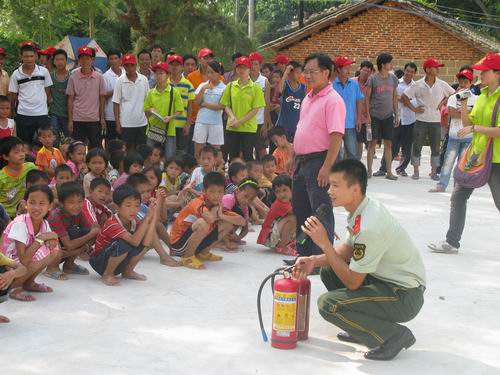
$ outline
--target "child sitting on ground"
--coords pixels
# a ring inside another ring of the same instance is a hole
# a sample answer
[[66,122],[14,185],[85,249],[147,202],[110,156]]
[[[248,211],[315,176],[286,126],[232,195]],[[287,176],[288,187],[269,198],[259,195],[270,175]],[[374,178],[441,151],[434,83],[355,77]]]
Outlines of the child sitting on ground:
[[[82,254],[89,254],[91,247],[99,232],[100,228],[98,224],[89,222],[86,217],[83,211],[84,193],[83,188],[76,182],[73,181],[65,183],[58,187],[59,207],[52,210],[49,216],[48,221],[53,231],[58,235],[61,246],[61,256],[48,265],[45,275],[56,280],[68,280],[67,274],[88,275],[89,271],[85,268],[75,263],[76,258]],[[60,263],[64,263],[62,270],[58,267]]]
[[233,250],[237,249],[238,244],[245,244],[242,239],[248,234],[249,230],[251,211],[250,205],[251,205],[256,197],[259,190],[258,183],[250,177],[246,177],[240,182],[237,189],[234,193],[224,195],[222,200],[224,208],[228,209],[244,218],[246,224],[242,228],[239,234],[233,232],[228,235],[227,239],[224,239],[224,244],[228,250]]
[[90,192],[90,184],[93,179],[98,177],[107,178],[107,173],[106,169],[108,164],[108,157],[106,152],[102,149],[98,148],[94,148],[87,153],[85,161],[88,169],[88,173],[84,176],[83,185],[85,196],[88,196]]
[[[151,223],[156,229],[151,240],[151,245],[157,253],[160,259],[160,264],[171,266],[176,266],[181,265],[176,261],[170,257],[161,244],[160,239],[168,246],[170,245],[170,239],[167,231],[164,225],[160,221],[159,210],[163,205],[163,201],[165,197],[165,193],[161,190],[157,194],[156,201],[158,213],[156,221]],[[149,210],[149,204],[151,200],[151,184],[148,178],[143,173],[136,173],[129,176],[127,180],[127,184],[131,185],[134,189],[138,191],[141,196],[141,203],[139,212],[135,218],[141,223],[145,218]]]
[[12,136],[16,136],[16,125],[14,120],[9,117],[11,113],[11,106],[10,101],[8,97],[0,94],[0,140],[4,138]]
[[167,197],[169,196],[178,194],[182,187],[182,183],[180,177],[183,170],[182,159],[175,157],[168,160],[165,164],[165,172],[162,173],[161,181],[159,186],[165,190]]
[[144,167],[148,167],[152,165],[151,159],[153,152],[153,147],[149,145],[145,144],[141,144],[136,146],[136,151],[143,159],[144,163]]
[[224,175],[225,173],[225,161],[223,153],[221,149],[217,149],[217,154],[215,168],[216,171]]
[[219,261],[223,258],[214,254],[209,251],[213,248],[233,230],[235,226],[244,226],[246,223],[244,218],[229,211],[223,210],[222,203],[225,183],[224,176],[217,172],[208,172],[203,179],[203,191],[202,195],[194,199],[185,207],[181,210],[173,225],[170,233],[172,254],[182,257],[181,262],[183,266],[194,269],[205,269],[204,261]]
[[38,132],[38,140],[42,143],[43,147],[38,151],[35,163],[38,168],[48,174],[50,179],[54,176],[54,172],[56,167],[65,163],[63,156],[59,149],[53,146],[56,138],[52,127],[50,124],[46,124],[39,127]]
[[113,189],[115,189],[125,183],[126,183],[128,177],[135,173],[140,173],[142,170],[144,165],[144,161],[141,155],[135,152],[129,152],[125,157],[123,164],[124,164],[124,170],[118,179],[114,181],[112,185]]
[[10,218],[16,217],[16,209],[19,203],[23,198],[26,188],[25,182],[27,173],[32,170],[37,169],[34,163],[25,163],[25,148],[22,140],[16,137],[6,137],[0,143],[0,166],[3,167],[0,171],[0,204],[2,204]]
[[55,183],[50,185],[54,195],[54,201],[53,206],[54,208],[59,205],[58,194],[58,190],[61,185],[67,182],[74,181],[75,177],[70,167],[66,164],[62,164],[56,168],[54,177]]
[[164,169],[164,163],[165,163],[163,151],[164,151],[162,145],[158,143],[154,143],[153,149],[151,157],[151,166],[156,167],[163,171]]
[[262,200],[269,208],[274,201],[275,197],[272,187],[272,182],[276,176],[276,161],[272,155],[266,155],[262,157],[263,169],[263,176],[259,182],[259,186],[266,191],[265,199]]
[[101,277],[104,284],[110,286],[118,286],[120,281],[114,276],[121,274],[123,278],[144,281],[146,277],[138,273],[134,269],[147,250],[150,245],[155,228],[152,224],[157,218],[156,202],[152,202],[144,220],[140,223],[137,222],[136,217],[140,210],[141,196],[133,187],[124,183],[113,192],[113,201],[117,208],[117,212],[107,220],[97,237],[94,251],[91,256],[89,262],[92,267]]
[[269,133],[270,138],[276,147],[272,155],[274,156],[276,163],[276,173],[281,175],[282,174],[289,174],[288,167],[290,156],[293,151],[293,145],[288,141],[286,132],[284,128],[278,126],[271,129]]
[[294,216],[291,202],[292,194],[292,178],[287,175],[280,175],[273,180],[273,188],[276,198],[268,214],[265,219],[258,237],[257,243],[268,247],[274,249],[278,252],[283,254],[296,256],[295,244],[296,226],[296,217]]
[[216,160],[217,156],[217,149],[210,145],[204,145],[200,151],[200,166],[196,168],[193,172],[191,176],[190,183],[195,192],[200,193],[203,188],[203,180],[205,175],[211,172],[215,171]]
[[182,189],[189,181],[194,171],[198,166],[198,163],[196,159],[193,155],[187,153],[182,155],[181,160],[182,158],[182,163],[183,171],[180,176],[181,184]]
[[[27,189],[34,185],[49,185],[49,179],[47,173],[44,172],[37,169],[31,169],[26,175],[25,184]],[[26,203],[23,198],[18,204],[16,208],[16,216],[27,213],[26,207]]]
[[83,184],[84,177],[87,169],[85,162],[86,154],[86,147],[83,142],[79,141],[73,141],[68,147],[68,158],[66,162],[74,176],[76,181]]
[[126,153],[121,150],[115,150],[110,156],[110,164],[112,168],[109,170],[108,174],[108,178],[111,184],[113,184],[124,172],[124,164],[125,154]]
[[[258,225],[262,224],[264,219],[266,216],[269,208],[264,202],[268,197],[270,189],[266,189],[259,186],[259,192],[257,197],[254,201],[252,206],[256,209],[252,211],[252,217],[251,222]],[[251,161],[247,163],[248,176],[253,178],[254,180],[259,181],[263,178],[263,166],[261,161]]]
[[90,194],[84,201],[82,210],[88,222],[92,224],[96,223],[101,227],[103,226],[106,220],[112,216],[112,212],[105,204],[110,201],[111,185],[109,181],[100,177],[91,181],[90,188]]
[[248,176],[247,168],[245,164],[238,162],[234,162],[229,165],[228,172],[228,176],[225,189],[225,194],[230,194],[234,193],[237,189],[240,182]]
[[34,301],[35,297],[23,291],[47,293],[54,291],[50,287],[35,282],[36,277],[52,262],[59,258],[60,252],[57,234],[51,231],[49,223],[44,219],[48,212],[53,200],[52,190],[46,185],[33,185],[26,191],[25,198],[28,213],[14,218],[4,231],[2,242],[2,252],[8,257],[26,267],[27,271],[25,275],[14,280],[12,284],[11,298],[22,301]]

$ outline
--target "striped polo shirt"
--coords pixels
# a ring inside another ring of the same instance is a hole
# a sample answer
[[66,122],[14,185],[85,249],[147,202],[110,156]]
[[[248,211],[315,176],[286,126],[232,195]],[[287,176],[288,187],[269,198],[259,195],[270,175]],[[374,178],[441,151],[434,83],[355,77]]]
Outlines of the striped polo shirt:
[[44,67],[36,65],[31,75],[24,73],[23,68],[24,65],[20,65],[13,73],[9,83],[9,92],[17,94],[18,102],[17,113],[21,115],[32,116],[42,116],[48,114],[47,97],[45,89],[53,84],[49,71]]
[[194,101],[195,97],[195,90],[192,84],[189,80],[182,76],[178,84],[174,84],[170,83],[173,87],[175,87],[180,94],[184,105],[184,110],[182,114],[178,116],[172,121],[175,125],[176,128],[180,128],[185,126],[187,121],[187,117],[188,101]]

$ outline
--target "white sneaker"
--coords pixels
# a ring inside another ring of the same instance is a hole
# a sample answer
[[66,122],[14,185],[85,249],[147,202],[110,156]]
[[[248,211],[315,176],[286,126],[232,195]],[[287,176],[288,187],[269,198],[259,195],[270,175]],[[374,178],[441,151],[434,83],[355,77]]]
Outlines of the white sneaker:
[[428,246],[431,251],[437,253],[453,254],[457,254],[459,249],[451,245],[445,241],[443,241],[443,242],[437,245],[433,243],[429,244]]

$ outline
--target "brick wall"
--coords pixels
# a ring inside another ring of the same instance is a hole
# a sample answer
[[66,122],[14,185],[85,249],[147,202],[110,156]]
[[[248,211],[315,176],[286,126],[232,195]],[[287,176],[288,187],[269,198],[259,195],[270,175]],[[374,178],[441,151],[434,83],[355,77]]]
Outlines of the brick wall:
[[402,68],[406,62],[414,61],[419,68],[419,73],[423,73],[421,67],[424,59],[433,56],[447,65],[440,70],[441,78],[449,82],[455,81],[455,76],[460,66],[473,63],[483,57],[484,53],[463,41],[428,22],[423,18],[410,14],[378,8],[371,8],[339,24],[333,25],[307,38],[278,51],[287,55],[292,59],[302,61],[311,52],[324,52],[333,57],[344,55],[355,58],[357,63],[352,69],[353,73],[363,60],[370,60],[375,65],[376,56],[382,52],[390,52],[394,57],[394,69]]

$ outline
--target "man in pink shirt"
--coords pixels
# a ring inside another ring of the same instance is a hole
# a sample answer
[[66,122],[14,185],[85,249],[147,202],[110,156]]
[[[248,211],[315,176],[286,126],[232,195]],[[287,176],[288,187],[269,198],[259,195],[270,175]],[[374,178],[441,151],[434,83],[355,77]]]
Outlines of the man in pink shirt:
[[[321,221],[327,230],[329,238],[333,243],[334,229],[334,220],[332,206],[328,193],[328,177],[330,168],[336,159],[341,145],[344,132],[346,111],[344,103],[339,94],[333,90],[329,79],[333,69],[332,61],[329,56],[321,53],[310,54],[305,60],[303,73],[308,87],[312,88],[301,103],[300,117],[294,139],[292,161],[295,157],[295,168],[293,178],[293,187],[292,206],[297,219],[297,236],[301,231],[301,227],[309,216],[313,216],[320,205],[327,204],[329,208],[327,215]],[[321,250],[309,239],[302,243],[297,242],[297,250],[300,256],[309,256],[315,254],[321,254]]]
[[88,143],[89,149],[102,146],[101,131],[106,128],[104,113],[105,97],[107,93],[105,80],[102,75],[92,68],[92,64],[94,57],[94,51],[89,47],[80,47],[78,50],[78,60],[80,68],[74,71],[69,78],[66,94],[68,95],[68,130],[73,133],[73,139],[85,142],[88,138]]

